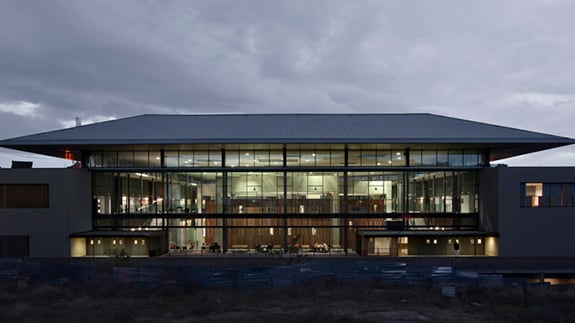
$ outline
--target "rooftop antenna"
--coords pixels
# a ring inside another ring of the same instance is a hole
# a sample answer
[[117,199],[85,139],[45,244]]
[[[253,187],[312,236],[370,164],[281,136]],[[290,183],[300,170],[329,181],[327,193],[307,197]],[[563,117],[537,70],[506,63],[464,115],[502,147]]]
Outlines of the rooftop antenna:
[[82,126],[81,125],[81,119],[80,117],[76,117],[76,127]]

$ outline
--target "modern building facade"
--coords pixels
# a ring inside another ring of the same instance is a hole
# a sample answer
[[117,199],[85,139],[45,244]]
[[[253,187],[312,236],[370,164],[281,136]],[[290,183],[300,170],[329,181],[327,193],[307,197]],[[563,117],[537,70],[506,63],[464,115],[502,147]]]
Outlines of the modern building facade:
[[[160,255],[172,250],[201,250],[216,242],[223,252],[254,250],[261,245],[282,252],[330,251],[343,254],[407,256],[412,255],[453,255],[456,251],[462,255],[575,255],[567,246],[551,250],[547,239],[574,244],[567,227],[556,229],[549,219],[549,213],[561,221],[571,224],[575,194],[575,170],[569,169],[491,167],[491,163],[497,160],[575,143],[573,139],[428,114],[287,114],[239,115],[144,115],[0,141],[2,147],[76,160],[80,167],[66,170],[0,169],[0,251],[6,255],[19,248],[32,256],[99,256],[121,249],[134,256]],[[17,201],[21,197],[35,196],[38,189],[48,201],[29,208]],[[59,248],[49,251],[35,244],[47,245],[50,239],[59,239]],[[55,207],[66,204],[64,212]]]

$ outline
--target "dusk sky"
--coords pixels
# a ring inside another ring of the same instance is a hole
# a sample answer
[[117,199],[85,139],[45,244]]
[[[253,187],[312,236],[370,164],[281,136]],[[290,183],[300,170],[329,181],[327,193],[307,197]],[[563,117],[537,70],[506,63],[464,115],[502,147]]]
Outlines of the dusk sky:
[[[575,102],[575,1],[566,0],[446,1],[406,0],[388,1],[249,1],[149,1],[3,0],[0,4],[0,140],[74,126],[78,116],[84,124],[142,114],[265,113],[431,113],[574,138]],[[575,148],[571,146],[497,162],[512,165],[575,166]],[[55,160],[8,150],[0,150],[0,167],[10,167],[11,160],[34,160],[34,167],[56,167],[70,165],[68,161]]]

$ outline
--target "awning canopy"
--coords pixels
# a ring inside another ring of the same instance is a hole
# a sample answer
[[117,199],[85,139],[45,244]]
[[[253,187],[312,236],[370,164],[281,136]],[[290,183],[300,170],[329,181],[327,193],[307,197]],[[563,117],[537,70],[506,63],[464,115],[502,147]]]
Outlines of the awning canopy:
[[104,230],[100,231],[88,231],[76,233],[71,234],[70,237],[92,237],[96,238],[105,237],[124,237],[133,238],[156,237],[163,236],[167,233],[164,231],[136,231],[114,230]]
[[389,230],[363,230],[358,232],[359,235],[370,238],[373,237],[494,237],[498,236],[498,233],[478,230],[461,231],[459,230],[405,230],[401,231]]

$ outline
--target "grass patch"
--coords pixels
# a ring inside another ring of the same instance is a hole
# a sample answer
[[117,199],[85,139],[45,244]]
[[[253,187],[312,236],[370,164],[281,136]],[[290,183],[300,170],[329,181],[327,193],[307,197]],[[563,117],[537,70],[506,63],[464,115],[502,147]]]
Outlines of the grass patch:
[[500,321],[523,322],[566,322],[575,321],[575,309],[571,306],[575,301],[575,286],[531,285],[503,288],[481,288],[474,286],[457,285],[456,297],[444,297],[441,293],[441,286],[410,286],[368,282],[343,283],[331,281],[320,281],[286,289],[211,289],[176,286],[162,287],[143,287],[110,282],[91,284],[46,285],[27,281],[0,282],[0,317],[2,321],[19,322],[131,322],[135,321],[148,322],[162,321],[203,322],[231,321],[235,323],[252,322],[296,323],[301,322],[379,322],[383,321],[484,322]]

